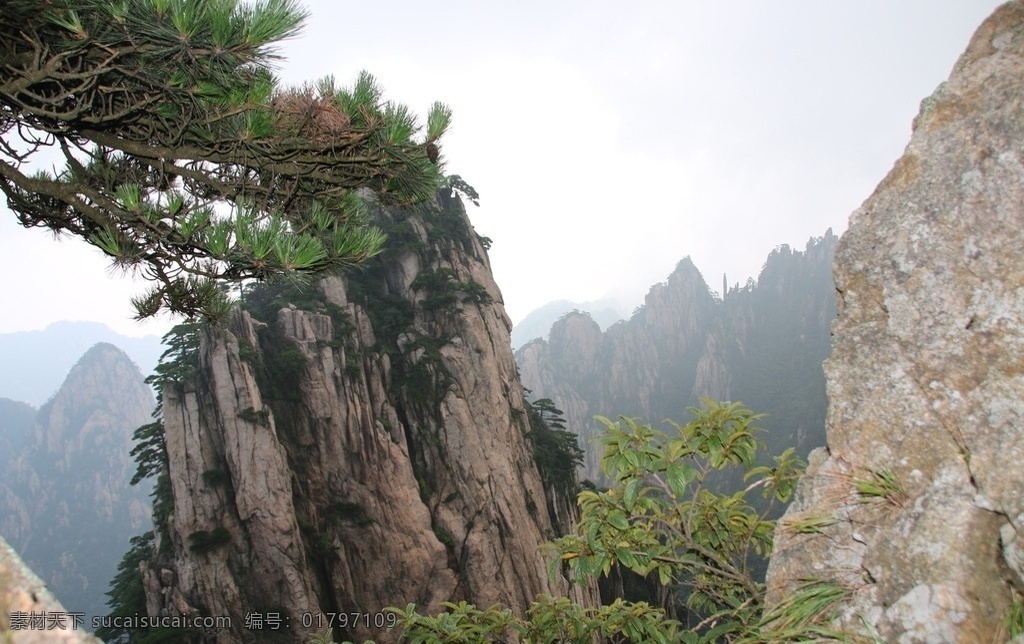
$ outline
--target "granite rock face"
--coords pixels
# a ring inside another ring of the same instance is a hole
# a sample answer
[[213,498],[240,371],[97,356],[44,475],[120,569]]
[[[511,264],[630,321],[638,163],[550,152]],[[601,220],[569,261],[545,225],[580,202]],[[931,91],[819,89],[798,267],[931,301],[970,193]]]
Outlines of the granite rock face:
[[[4,539],[0,537],[0,638],[3,642],[13,644],[101,644],[100,640],[88,634],[84,624],[80,624],[54,596],[39,577],[29,569],[18,555]],[[48,615],[55,617],[40,627],[33,616]]]
[[[886,642],[978,642],[1005,639],[1000,620],[1024,588],[1024,303],[1024,93],[1024,1],[1003,4],[978,30],[947,81],[922,103],[908,148],[874,193],[854,214],[836,252],[835,275],[840,302],[826,374],[829,397],[827,448],[814,456],[797,498],[780,524],[768,579],[769,602],[778,601],[798,578],[825,578],[846,584],[854,591],[843,612],[843,626],[859,631],[866,625]],[[822,517],[833,523],[820,535],[797,534],[799,520]]]
[[[567,527],[552,517],[530,445],[523,395],[509,343],[510,327],[483,248],[458,201],[441,194],[436,202],[409,212],[377,209],[378,220],[389,232],[391,248],[366,271],[324,280],[319,302],[271,307],[263,322],[242,312],[228,329],[203,332],[196,378],[164,389],[164,422],[174,509],[157,549],[172,553],[154,560],[144,575],[150,615],[230,615],[234,626],[231,631],[203,633],[201,641],[303,641],[326,630],[330,613],[368,612],[371,624],[334,628],[335,638],[388,640],[375,621],[381,609],[415,603],[421,612],[440,611],[442,602],[466,600],[484,607],[500,602],[521,613],[538,593],[565,594],[585,603],[596,601],[592,590],[550,582],[538,546]],[[252,632],[243,626],[249,613],[278,613],[290,621],[289,631]],[[196,548],[196,535],[222,535],[208,547]]]

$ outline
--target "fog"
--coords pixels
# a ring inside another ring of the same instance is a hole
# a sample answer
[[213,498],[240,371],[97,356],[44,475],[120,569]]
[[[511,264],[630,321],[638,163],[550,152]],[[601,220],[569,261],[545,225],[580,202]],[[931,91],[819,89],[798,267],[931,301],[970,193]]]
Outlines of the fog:
[[[783,242],[799,247],[829,227],[841,233],[851,212],[869,195],[904,149],[919,102],[944,80],[975,29],[998,3],[981,0],[914,1],[634,2],[491,3],[339,3],[323,0],[306,3],[312,14],[303,35],[282,45],[281,77],[294,84],[329,74],[349,84],[363,68],[373,73],[390,97],[423,114],[435,99],[450,104],[456,118],[441,145],[447,172],[460,175],[481,193],[481,207],[468,206],[476,231],[494,240],[490,256],[507,310],[515,322],[551,299],[582,301],[613,296],[627,313],[688,254],[716,291],[726,273],[731,284],[755,277],[770,250]],[[73,239],[55,244],[47,232],[20,229],[6,208],[0,216],[0,296],[12,312],[0,319],[0,332],[41,328],[60,319],[100,320],[126,334],[159,333],[171,323],[166,318],[145,326],[132,321],[128,296],[145,288],[110,271],[100,253]]]

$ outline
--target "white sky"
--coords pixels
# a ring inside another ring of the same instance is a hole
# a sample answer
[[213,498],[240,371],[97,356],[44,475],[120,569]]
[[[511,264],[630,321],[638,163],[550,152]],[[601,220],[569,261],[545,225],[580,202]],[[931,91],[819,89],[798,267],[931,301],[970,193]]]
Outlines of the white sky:
[[[312,14],[303,35],[284,44],[281,75],[292,84],[330,74],[346,85],[364,68],[375,75],[390,97],[424,115],[434,99],[450,104],[455,114],[452,130],[441,142],[449,173],[459,174],[480,192],[482,207],[468,206],[476,231],[493,239],[492,267],[514,322],[550,300],[620,297],[627,312],[640,303],[649,286],[665,279],[678,261],[689,254],[715,291],[725,271],[731,284],[756,276],[768,252],[783,242],[799,247],[831,226],[838,233],[845,229],[848,216],[872,191],[905,147],[919,102],[944,80],[978,24],[1000,3],[993,0],[852,0],[612,1],[422,2],[387,0],[358,3],[317,0],[305,2]],[[39,329],[56,320],[96,320],[130,336],[164,332],[171,322],[133,323],[128,297],[145,289],[111,272],[99,252],[76,240],[53,241],[48,232],[21,229],[0,205],[0,333]]]

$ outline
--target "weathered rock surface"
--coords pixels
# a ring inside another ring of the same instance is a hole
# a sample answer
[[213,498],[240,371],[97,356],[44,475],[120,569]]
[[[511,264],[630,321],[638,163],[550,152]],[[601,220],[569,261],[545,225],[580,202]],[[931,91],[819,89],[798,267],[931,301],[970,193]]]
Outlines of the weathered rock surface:
[[[923,102],[908,148],[870,198],[854,214],[836,252],[835,273],[840,302],[831,359],[825,364],[829,396],[827,450],[817,454],[778,532],[769,575],[769,602],[778,601],[798,578],[824,578],[848,585],[854,592],[844,607],[842,624],[853,630],[868,629],[887,642],[986,642],[1006,639],[1000,620],[1024,588],[1024,439],[1024,254],[1019,250],[1024,242],[1024,1],[1005,3],[979,28],[945,84]],[[824,517],[835,522],[820,535],[797,534],[796,521]]]
[[[42,580],[31,571],[4,539],[0,538],[0,638],[7,644],[101,644],[99,640],[87,633],[84,626],[76,621],[46,587]],[[53,616],[49,619],[44,618],[40,624],[39,615]]]
[[[483,248],[457,199],[442,198],[414,212],[377,211],[393,246],[367,270],[322,282],[320,303],[273,307],[266,324],[242,312],[229,330],[204,331],[197,378],[164,390],[164,421],[174,506],[161,547],[171,550],[144,573],[150,615],[229,615],[234,623],[231,631],[204,633],[203,641],[306,641],[310,634],[327,630],[330,613],[369,612],[371,626],[335,627],[335,637],[388,639],[373,622],[384,607],[415,603],[420,611],[439,611],[441,602],[464,599],[483,607],[499,602],[522,612],[538,593],[569,594],[584,603],[594,601],[593,591],[550,583],[538,546],[562,529],[548,516],[545,492],[529,445],[522,389],[510,349],[509,326]],[[278,613],[289,621],[289,630],[253,632],[244,628],[246,613]],[[218,533],[224,538],[207,548],[197,548],[197,535]]]
[[106,591],[130,538],[148,528],[150,514],[149,485],[129,486],[136,465],[129,454],[135,429],[150,421],[155,401],[137,366],[118,348],[102,342],[89,349],[68,373],[63,385],[37,413],[31,429],[18,442],[15,452],[0,457],[0,534],[10,542],[69,610],[85,613],[88,625],[96,615],[106,614]]
[[593,440],[602,430],[593,415],[638,417],[656,424],[667,418],[685,422],[688,408],[698,404],[701,397],[741,401],[756,412],[769,414],[764,421],[772,451],[794,446],[805,452],[824,443],[825,391],[821,364],[828,354],[828,330],[835,311],[834,287],[831,276],[831,258],[837,238],[829,230],[823,237],[810,240],[802,253],[783,244],[768,257],[758,282],[730,288],[723,299],[715,298],[695,264],[685,258],[664,283],[653,286],[643,306],[632,318],[603,331],[586,313],[570,313],[553,325],[548,341],[534,340],[515,353],[524,384],[535,396],[551,398],[565,414],[568,428],[579,433],[586,452],[583,477],[600,481],[600,452]]

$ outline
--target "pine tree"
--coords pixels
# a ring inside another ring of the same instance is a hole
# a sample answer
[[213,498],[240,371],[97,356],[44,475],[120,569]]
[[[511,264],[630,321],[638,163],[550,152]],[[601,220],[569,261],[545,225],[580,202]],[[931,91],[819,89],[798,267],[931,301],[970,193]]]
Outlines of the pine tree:
[[573,497],[578,491],[577,469],[582,465],[584,452],[579,443],[579,437],[574,433],[566,429],[564,414],[550,398],[542,398],[533,402],[527,401],[527,411],[530,428],[529,436],[533,444],[536,462],[545,485],[553,488],[558,492]]
[[[140,319],[163,310],[215,320],[229,310],[222,284],[304,274],[356,264],[380,251],[384,235],[370,223],[356,191],[367,187],[388,204],[410,203],[430,196],[442,180],[436,143],[451,121],[449,108],[436,102],[429,111],[425,132],[408,107],[384,100],[376,81],[365,71],[350,88],[338,87],[331,77],[301,88],[283,88],[271,73],[278,43],[297,34],[306,15],[293,0],[263,0],[247,5],[234,0],[4,0],[0,5],[0,189],[21,224],[80,237],[109,255],[115,265],[137,271],[154,283],[152,291],[134,301]],[[54,154],[64,166],[53,168]]]

